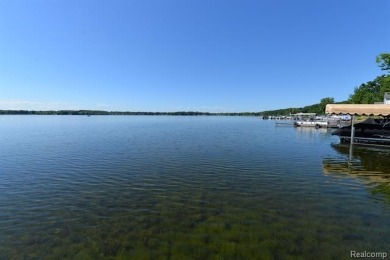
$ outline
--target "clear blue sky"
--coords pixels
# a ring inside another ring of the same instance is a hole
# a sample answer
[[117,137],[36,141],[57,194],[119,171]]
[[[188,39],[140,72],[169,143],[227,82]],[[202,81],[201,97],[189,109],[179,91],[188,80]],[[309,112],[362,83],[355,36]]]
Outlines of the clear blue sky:
[[355,87],[384,73],[376,66],[375,58],[379,53],[390,52],[390,0],[384,0],[207,0],[47,0],[0,0],[0,109],[92,109],[134,111],[176,111],[189,110],[220,112],[258,111],[290,107],[298,107],[317,103],[323,97],[334,97],[336,101],[346,100]]

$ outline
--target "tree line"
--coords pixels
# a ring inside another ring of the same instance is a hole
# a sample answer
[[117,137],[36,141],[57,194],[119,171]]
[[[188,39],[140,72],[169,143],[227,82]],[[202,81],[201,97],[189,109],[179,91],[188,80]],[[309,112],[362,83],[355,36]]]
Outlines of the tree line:
[[[384,92],[390,92],[390,74],[383,74],[370,81],[363,83],[359,86],[355,88],[353,94],[351,94],[347,100],[339,102],[335,102],[333,97],[329,97],[323,98],[319,103],[303,107],[297,108],[288,108],[284,109],[272,110],[260,112],[260,115],[264,116],[277,115],[288,115],[302,112],[303,113],[313,113],[322,114],[324,113],[326,104],[331,104],[335,103],[340,104],[372,104],[376,102],[382,102],[384,97]],[[390,72],[390,53],[383,53],[376,56],[376,61],[378,65],[382,70]]]
[[0,110],[0,115],[82,115],[86,116],[97,115],[150,115],[173,116],[258,116],[261,114],[257,112],[247,112],[225,113],[202,112],[196,111],[189,111],[167,112],[144,112],[138,111],[140,112],[122,111],[112,111],[90,110],[71,110],[45,111],[23,110]]

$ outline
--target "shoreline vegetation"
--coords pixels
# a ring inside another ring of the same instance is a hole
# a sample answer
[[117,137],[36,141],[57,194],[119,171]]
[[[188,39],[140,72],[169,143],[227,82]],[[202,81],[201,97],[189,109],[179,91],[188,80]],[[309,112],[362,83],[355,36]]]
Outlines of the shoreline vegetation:
[[300,108],[290,108],[257,112],[211,112],[189,111],[163,112],[156,112],[134,111],[115,111],[93,110],[0,110],[0,115],[85,115],[89,116],[94,115],[127,115],[131,116],[136,115],[167,116],[255,116],[259,117],[278,116],[286,116],[297,113],[312,113],[323,114],[325,109],[326,104],[330,103],[334,103],[333,98],[323,98],[320,103],[307,106]]
[[[320,103],[298,108],[289,108],[256,112],[211,112],[189,111],[163,112],[156,112],[134,111],[115,111],[93,110],[0,110],[0,115],[85,115],[89,116],[94,115],[127,115],[131,116],[136,115],[168,116],[255,116],[259,117],[278,116],[288,116],[292,114],[299,113],[311,113],[322,114],[324,113],[326,104],[335,103],[333,98],[328,97],[321,99]],[[340,103],[347,103],[347,101],[343,102],[337,102]]]
[[[288,116],[292,114],[301,113],[310,113],[323,114],[325,110],[326,104],[335,103],[333,98],[329,97],[321,99],[319,103],[303,107],[295,108],[289,108],[256,112],[211,112],[189,111],[163,112],[156,112],[134,111],[115,111],[93,110],[0,110],[0,115],[85,115],[89,116],[94,115],[141,115],[164,116],[254,116],[258,117],[279,116]],[[348,103],[348,100],[343,102],[336,102],[339,103]]]
[[156,116],[154,115],[169,116],[262,116],[261,112],[236,112],[232,113],[220,112],[210,112],[188,111],[166,112],[144,112],[136,111],[138,112],[124,111],[111,111],[89,110],[70,110],[46,111],[24,110],[0,110],[0,115],[88,115],[86,116],[95,115],[130,115],[128,116],[137,115],[149,115]]

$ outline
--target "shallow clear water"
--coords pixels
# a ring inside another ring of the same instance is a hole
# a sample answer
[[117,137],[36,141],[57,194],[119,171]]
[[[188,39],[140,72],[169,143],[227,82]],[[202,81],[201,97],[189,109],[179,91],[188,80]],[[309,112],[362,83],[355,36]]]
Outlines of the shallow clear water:
[[194,259],[265,259],[294,257],[299,258],[349,258],[351,251],[390,251],[390,174],[389,151],[354,147],[353,158],[349,158],[349,148],[333,144],[339,141],[325,129],[311,129],[287,127],[275,127],[275,121],[266,121],[251,117],[93,116],[0,116],[0,258],[11,259],[105,258],[132,259],[181,259],[190,257]]

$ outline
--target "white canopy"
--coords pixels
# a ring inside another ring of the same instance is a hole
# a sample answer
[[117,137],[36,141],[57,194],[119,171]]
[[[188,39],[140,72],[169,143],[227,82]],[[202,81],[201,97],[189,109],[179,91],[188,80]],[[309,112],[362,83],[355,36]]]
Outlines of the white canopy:
[[326,105],[325,113],[328,114],[340,114],[359,115],[390,116],[390,104],[330,104]]

